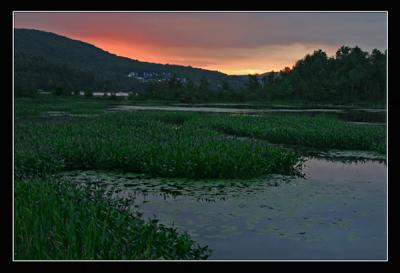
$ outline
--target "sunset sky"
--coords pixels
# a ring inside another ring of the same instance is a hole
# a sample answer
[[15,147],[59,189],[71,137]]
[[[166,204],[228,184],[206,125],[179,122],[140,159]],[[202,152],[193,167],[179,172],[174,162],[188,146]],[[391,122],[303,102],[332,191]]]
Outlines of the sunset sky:
[[387,13],[259,13],[144,13],[49,13],[15,12],[14,23],[15,28],[30,28],[47,31],[87,42],[115,54],[143,61],[184,65],[220,71],[229,74],[263,73],[273,70],[277,71],[287,66],[292,66],[299,59],[319,48],[325,51],[331,57],[341,45],[358,46],[369,51],[374,48],[385,50],[387,46]]

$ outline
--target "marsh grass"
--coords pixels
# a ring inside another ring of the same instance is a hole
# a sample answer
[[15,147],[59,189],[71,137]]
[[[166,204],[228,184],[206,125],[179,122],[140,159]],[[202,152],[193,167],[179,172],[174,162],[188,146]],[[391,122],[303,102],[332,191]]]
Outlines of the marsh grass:
[[255,116],[250,118],[245,116],[230,116],[229,118],[215,115],[206,121],[199,121],[204,126],[211,127],[221,132],[232,135],[249,137],[267,140],[273,143],[296,145],[322,149],[333,149],[356,150],[374,151],[382,154],[386,153],[386,133],[385,128],[350,124],[333,117],[329,116],[320,115],[312,117],[307,115],[281,114],[268,114],[261,116]]
[[116,206],[110,198],[104,198],[102,190],[78,188],[69,183],[47,178],[25,181],[15,181],[15,260],[89,260],[100,259],[104,260],[137,259],[205,259],[211,254],[207,247],[201,247],[192,240],[187,233],[179,234],[175,229],[166,227],[160,224],[156,220],[144,221],[136,216],[134,217],[124,209],[124,205]]
[[[249,178],[271,173],[282,174],[296,174],[301,166],[300,153],[258,140],[266,140],[270,143],[301,146],[319,149],[340,149],[374,151],[382,154],[386,152],[386,135],[385,128],[379,128],[349,124],[334,117],[321,115],[313,116],[297,114],[267,114],[259,116],[253,116],[175,112],[118,112],[89,117],[72,117],[56,122],[27,122],[19,121],[16,126],[16,174],[22,176],[43,173],[52,173],[63,170],[87,169],[112,170],[131,172],[141,172],[156,176],[167,177],[210,178]],[[250,139],[227,138],[222,135],[231,135]],[[83,106],[79,105],[69,111],[76,111]]]
[[[15,194],[15,259],[206,259],[209,254],[208,248],[196,245],[187,234],[179,234],[176,230],[162,226],[155,220],[145,221],[128,213],[121,204],[104,197],[104,193],[97,189],[78,188],[71,184],[51,178],[50,174],[71,170],[104,170],[143,173],[152,176],[194,178],[244,178],[257,177],[267,174],[297,174],[302,164],[301,154],[291,149],[272,146],[262,140],[275,143],[291,144],[317,148],[354,149],[378,151],[382,154],[386,153],[385,130],[381,128],[347,124],[332,117],[313,117],[295,114],[270,114],[259,116],[235,116],[220,114],[160,112],[105,113],[106,108],[127,102],[92,98],[62,98],[46,97],[33,99],[17,99],[15,107],[15,148],[14,152]],[[100,114],[99,116],[81,117],[74,116],[46,118],[48,111],[59,111],[71,114]],[[225,134],[250,138],[227,138]]]
[[14,113],[16,117],[20,117],[37,116],[49,112],[53,111],[70,113],[75,114],[86,114],[103,113],[105,109],[114,105],[119,105],[126,102],[122,100],[114,101],[108,99],[98,98],[74,97],[64,97],[44,96],[33,99],[31,98],[16,98],[15,103]]
[[[296,163],[300,161],[300,156],[294,152],[266,145],[256,141],[242,141],[235,139],[226,139],[217,132],[208,128],[192,126],[184,115],[175,115],[165,116],[141,112],[137,113],[113,113],[92,119],[76,118],[64,123],[51,124],[33,123],[21,123],[16,126],[16,176],[32,175],[43,172],[52,173],[62,170],[91,169],[106,170],[116,170],[130,172],[140,172],[163,177],[212,178],[239,178],[256,177],[268,173],[293,174],[297,171]],[[170,126],[177,123],[181,126]]]

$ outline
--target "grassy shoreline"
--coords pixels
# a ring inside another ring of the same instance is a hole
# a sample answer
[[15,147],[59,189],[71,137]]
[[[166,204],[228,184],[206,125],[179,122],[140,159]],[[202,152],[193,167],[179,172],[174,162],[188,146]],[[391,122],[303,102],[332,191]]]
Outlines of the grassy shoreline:
[[87,260],[100,259],[104,260],[163,259],[171,259],[175,260],[186,259],[205,259],[211,254],[207,247],[201,247],[192,240],[187,233],[179,234],[175,229],[166,227],[158,223],[157,220],[145,221],[128,213],[123,207],[116,208],[119,204],[111,203],[110,199],[103,198],[103,191],[94,189],[88,191],[54,178],[43,178],[24,181],[15,180],[15,258],[27,260]]

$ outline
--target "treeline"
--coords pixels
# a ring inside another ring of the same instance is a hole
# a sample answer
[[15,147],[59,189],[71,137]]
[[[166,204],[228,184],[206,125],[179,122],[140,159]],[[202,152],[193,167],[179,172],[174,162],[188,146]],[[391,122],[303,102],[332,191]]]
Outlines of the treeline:
[[[177,75],[166,81],[156,81],[145,83],[133,83],[129,78],[105,73],[94,74],[84,70],[77,70],[75,66],[71,66],[66,63],[52,63],[45,59],[17,53],[15,57],[18,62],[18,68],[15,72],[15,96],[34,96],[37,92],[39,86],[46,91],[51,91],[56,95],[70,95],[83,90],[88,97],[94,92],[110,92],[123,91],[130,92],[129,98],[138,100],[147,99],[161,99],[178,100],[182,102],[221,101],[243,102],[247,101],[298,100],[314,102],[346,103],[359,102],[366,102],[383,103],[386,98],[386,53],[375,49],[370,53],[362,50],[358,47],[353,47],[342,46],[333,57],[328,57],[326,53],[321,50],[317,50],[300,60],[291,68],[287,67],[279,72],[272,72],[261,75],[248,75],[247,81],[243,84],[226,80],[221,80],[214,82],[204,75],[198,80],[194,81],[190,78],[183,83]],[[121,89],[121,85],[127,87]]]
[[[335,57],[328,57],[326,53],[321,50],[314,51],[313,55],[308,55],[304,58],[296,63],[294,67],[285,69],[277,73],[271,73],[267,76],[263,78],[257,89],[260,96],[269,99],[303,99],[309,101],[353,102],[358,101],[384,101],[386,98],[386,53],[375,49],[370,53],[363,51],[358,47],[352,47],[342,46],[336,53]],[[252,86],[257,86],[257,82],[252,84]],[[256,78],[252,77],[253,83]]]
[[199,81],[195,82],[189,79],[184,83],[175,76],[173,76],[170,80],[162,82],[155,82],[147,84],[136,92],[132,93],[130,97],[136,99],[163,99],[178,100],[181,102],[197,102],[222,101],[243,101],[245,92],[241,89],[233,88],[228,81],[223,81],[215,86],[212,85],[207,77],[202,77]]
[[248,75],[248,79],[244,87],[234,88],[227,82],[221,82],[215,90],[211,90],[206,78],[202,78],[198,87],[190,81],[185,85],[175,81],[151,85],[140,95],[145,98],[170,99],[177,99],[188,102],[193,101],[213,101],[217,100],[232,101],[277,100],[302,100],[314,102],[350,103],[355,102],[384,102],[386,98],[386,53],[375,49],[370,53],[362,50],[358,47],[352,47],[342,46],[336,53],[334,57],[328,57],[324,51],[317,50],[301,59],[291,68],[287,67],[279,72],[271,72],[261,77],[257,75]]

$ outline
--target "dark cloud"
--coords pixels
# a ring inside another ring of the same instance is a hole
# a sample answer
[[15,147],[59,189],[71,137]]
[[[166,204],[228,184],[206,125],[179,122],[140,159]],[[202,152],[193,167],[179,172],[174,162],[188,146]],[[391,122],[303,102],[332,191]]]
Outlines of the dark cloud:
[[72,33],[82,37],[94,37],[100,35],[135,42],[154,44],[160,44],[168,46],[215,48],[227,47],[236,48],[252,48],[270,45],[299,43],[310,44],[325,44],[329,45],[358,44],[370,47],[386,48],[386,13],[368,13],[361,13],[155,13],[30,13],[16,14],[16,26],[24,27],[29,26]]
[[15,13],[15,27],[41,29],[92,43],[117,54],[146,61],[166,62],[197,66],[210,69],[218,69],[235,73],[242,71],[262,71],[282,68],[287,65],[292,65],[300,58],[316,49],[320,48],[332,55],[340,45],[358,46],[369,51],[375,48],[382,50],[387,49],[387,13],[383,12],[297,13],[219,13],[82,13]]

